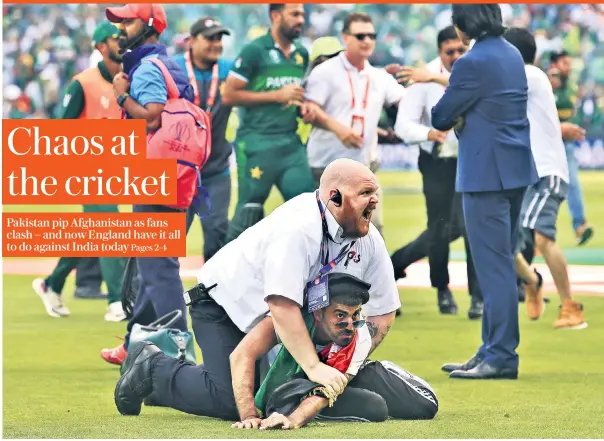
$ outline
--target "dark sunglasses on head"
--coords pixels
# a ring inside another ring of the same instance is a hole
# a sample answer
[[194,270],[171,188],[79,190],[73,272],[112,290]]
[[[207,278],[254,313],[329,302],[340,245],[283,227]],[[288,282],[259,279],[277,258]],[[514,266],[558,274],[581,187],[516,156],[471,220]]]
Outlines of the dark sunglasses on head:
[[[356,329],[361,327],[365,324],[365,320],[358,320],[352,322],[352,327]],[[349,322],[347,321],[343,321],[335,323],[335,327],[338,328],[343,329],[348,327]]]
[[447,56],[451,56],[455,54],[455,52],[458,52],[460,55],[465,53],[467,49],[463,48],[459,48],[457,49],[450,49],[445,52],[445,53]]
[[353,36],[357,39],[357,40],[362,41],[368,38],[371,40],[376,40],[377,36],[377,34],[375,33],[359,33],[355,34],[349,34]]

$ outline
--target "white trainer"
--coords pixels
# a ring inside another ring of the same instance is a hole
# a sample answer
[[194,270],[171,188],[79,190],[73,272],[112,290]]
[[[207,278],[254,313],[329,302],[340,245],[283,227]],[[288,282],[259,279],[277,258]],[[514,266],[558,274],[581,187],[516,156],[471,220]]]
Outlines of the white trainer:
[[32,288],[38,295],[42,301],[46,311],[49,316],[56,318],[60,318],[61,316],[58,311],[55,311],[56,299],[57,294],[47,287],[45,283],[44,278],[36,278],[32,283]]
[[111,322],[119,322],[127,319],[125,312],[123,310],[121,302],[114,302],[108,305],[108,312],[105,314],[104,319]]
[[55,292],[48,288],[47,292],[49,293],[53,307],[53,311],[57,313],[62,317],[66,317],[70,315],[70,310],[63,304],[63,300],[62,295]]

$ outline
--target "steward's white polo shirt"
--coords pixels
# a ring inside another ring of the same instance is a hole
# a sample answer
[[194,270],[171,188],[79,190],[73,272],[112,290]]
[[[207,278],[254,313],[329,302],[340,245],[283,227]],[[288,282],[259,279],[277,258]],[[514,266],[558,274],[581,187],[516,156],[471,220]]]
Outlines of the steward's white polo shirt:
[[366,164],[367,151],[376,136],[379,120],[384,106],[398,103],[405,94],[405,88],[383,69],[375,68],[366,61],[364,69],[360,71],[349,63],[344,51],[313,69],[308,78],[305,90],[305,99],[315,102],[332,118],[351,128],[353,114],[364,116],[364,143],[361,149],[345,147],[333,132],[313,127],[307,145],[307,149],[310,166],[314,168],[324,168],[335,159],[348,158]]
[[[247,333],[270,312],[265,299],[270,295],[280,295],[293,300],[301,306],[304,302],[303,294],[307,283],[315,280],[321,267],[320,252],[322,237],[322,221],[314,192],[300,195],[286,202],[257,224],[247,229],[236,239],[225,246],[202,266],[196,279],[207,286],[217,283],[217,287],[209,291],[212,298],[225,309],[230,318],[241,331]],[[365,237],[358,239],[348,254],[332,271],[351,274],[370,284],[370,299],[363,309],[365,316],[383,315],[394,311],[401,306],[391,261],[383,239],[372,223],[369,232]],[[342,230],[331,213],[325,210],[329,233],[337,243],[329,241],[329,259],[333,259],[353,240],[341,238]]]

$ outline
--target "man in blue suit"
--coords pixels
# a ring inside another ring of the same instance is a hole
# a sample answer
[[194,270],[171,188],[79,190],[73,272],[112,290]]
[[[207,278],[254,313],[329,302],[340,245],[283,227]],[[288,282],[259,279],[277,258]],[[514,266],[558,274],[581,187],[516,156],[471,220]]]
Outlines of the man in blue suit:
[[530,145],[530,129],[527,114],[528,85],[523,60],[518,50],[502,37],[505,29],[502,23],[500,7],[496,4],[453,4],[452,9],[452,21],[463,41],[475,40],[473,47],[455,63],[444,95],[432,110],[432,124],[437,130],[446,131],[455,127],[459,140],[458,168],[456,190],[462,193],[464,212],[471,252],[484,299],[482,334],[483,344],[472,358],[464,364],[447,364],[442,367],[453,378],[479,379],[496,378],[517,379],[519,359],[516,349],[519,344],[518,299],[514,261],[514,252],[517,241],[519,216],[525,188],[539,181]]

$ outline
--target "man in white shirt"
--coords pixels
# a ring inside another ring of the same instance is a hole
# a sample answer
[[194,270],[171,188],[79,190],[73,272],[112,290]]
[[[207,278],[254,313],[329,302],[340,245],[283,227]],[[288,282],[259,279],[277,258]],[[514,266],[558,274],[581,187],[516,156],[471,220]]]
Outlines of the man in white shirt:
[[363,140],[362,145],[344,144],[335,134],[315,123],[307,145],[309,162],[315,178],[319,176],[328,164],[339,158],[349,158],[368,165],[368,150],[375,139],[382,108],[386,105],[397,104],[405,94],[405,89],[386,70],[373,67],[368,61],[375,49],[376,33],[371,17],[363,13],[353,12],[346,17],[343,24],[343,40],[346,47],[345,51],[314,68],[308,77],[305,89],[305,104],[302,114],[312,113],[312,104],[320,106],[328,116],[353,129]]
[[528,97],[527,112],[530,125],[530,135],[531,147],[540,180],[535,184],[527,188],[523,202],[520,220],[522,228],[516,258],[517,274],[526,281],[526,305],[529,318],[536,320],[542,315],[545,306],[541,289],[543,281],[541,275],[535,271],[531,271],[529,264],[521,253],[525,247],[534,245],[544,257],[551,273],[562,303],[558,320],[554,323],[554,328],[581,329],[587,327],[583,314],[583,306],[572,299],[566,261],[562,252],[556,242],[556,225],[560,206],[568,194],[569,171],[562,134],[580,137],[585,133],[581,128],[573,124],[559,122],[555,99],[550,81],[547,75],[534,65],[536,50],[535,39],[528,30],[520,28],[511,28],[504,34],[505,38],[519,50],[524,60],[528,83]]
[[[116,404],[121,414],[138,415],[144,398],[153,392],[156,403],[192,414],[239,420],[233,392],[229,358],[233,350],[252,329],[270,314],[279,339],[311,381],[321,384],[337,395],[343,391],[347,382],[346,376],[333,367],[320,362],[302,316],[301,308],[312,310],[330,303],[324,275],[332,270],[352,275],[371,285],[369,301],[362,308],[372,340],[370,353],[380,344],[394,322],[395,312],[401,305],[390,259],[383,239],[371,222],[372,213],[378,203],[376,178],[367,167],[353,160],[339,159],[328,166],[322,177],[317,193],[305,193],[286,202],[224,247],[203,265],[197,276],[199,285],[185,293],[185,299],[190,308],[195,338],[202,351],[204,365],[188,366],[172,358],[160,354],[155,346],[139,345],[133,348],[125,362],[124,372],[116,387]],[[152,382],[142,383],[152,377]]]
[[[463,235],[467,257],[467,273],[471,305],[468,314],[471,320],[482,317],[482,296],[478,283],[466,235],[460,194],[455,192],[458,141],[453,131],[445,133],[431,127],[431,110],[444,94],[445,87],[433,80],[409,85],[405,98],[400,104],[394,129],[397,136],[410,144],[419,144],[420,150],[418,166],[422,175],[427,211],[427,229],[415,240],[393,253],[392,260],[397,279],[405,276],[405,269],[415,261],[428,256],[430,267],[430,277],[432,286],[437,289],[438,304],[441,314],[457,314],[457,305],[449,287],[449,243]],[[433,76],[449,76],[453,63],[466,52],[467,47],[459,38],[453,26],[449,26],[439,32],[437,38],[439,56],[424,68]]]

